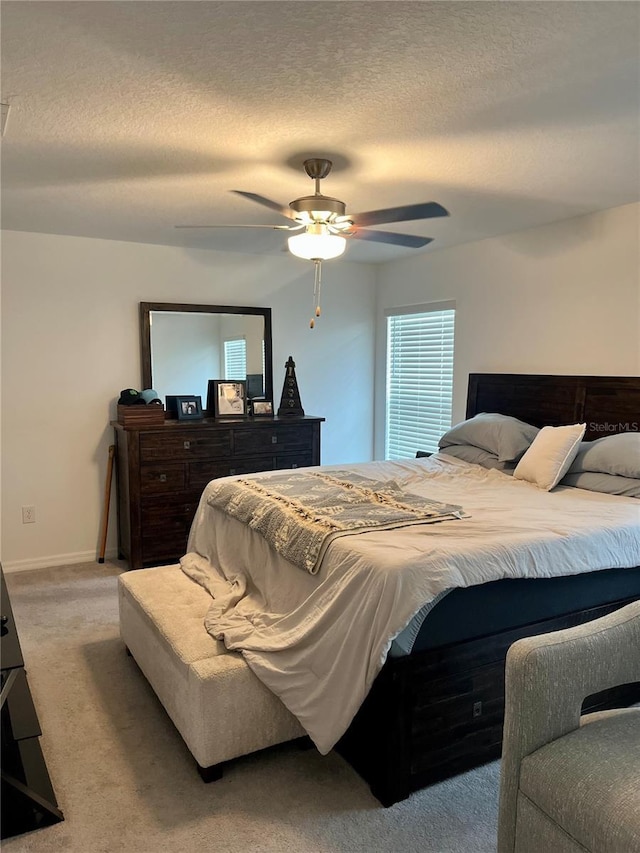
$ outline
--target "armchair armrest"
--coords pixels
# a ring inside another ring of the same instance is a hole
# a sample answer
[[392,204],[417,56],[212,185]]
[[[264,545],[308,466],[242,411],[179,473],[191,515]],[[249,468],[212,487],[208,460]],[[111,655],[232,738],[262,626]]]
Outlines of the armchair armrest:
[[501,853],[513,851],[517,793],[522,759],[539,748],[579,727],[582,703],[587,696],[618,685],[640,681],[640,600],[600,618],[573,628],[522,639],[512,645],[506,657],[505,714],[501,775],[499,840],[498,849]]

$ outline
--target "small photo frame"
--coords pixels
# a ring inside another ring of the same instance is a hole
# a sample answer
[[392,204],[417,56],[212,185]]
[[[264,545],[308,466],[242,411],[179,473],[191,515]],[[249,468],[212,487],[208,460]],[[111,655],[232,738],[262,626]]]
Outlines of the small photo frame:
[[203,416],[201,398],[200,396],[176,396],[175,400],[177,411],[177,416],[179,421],[202,419]]
[[215,418],[234,417],[243,417],[247,414],[246,395],[246,381],[238,380],[209,380],[207,409],[213,412]]
[[271,401],[259,400],[253,400],[253,413],[254,417],[273,417],[273,405]]

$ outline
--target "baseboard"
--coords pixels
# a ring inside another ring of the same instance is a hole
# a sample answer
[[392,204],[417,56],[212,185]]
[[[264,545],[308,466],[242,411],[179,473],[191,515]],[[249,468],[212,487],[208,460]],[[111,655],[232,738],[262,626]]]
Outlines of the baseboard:
[[[98,562],[98,557],[94,549],[89,551],[40,557],[36,558],[3,562],[2,564],[5,574],[15,572],[27,571],[29,570],[92,562]],[[113,560],[117,559],[117,549],[106,550],[105,557],[106,560]]]

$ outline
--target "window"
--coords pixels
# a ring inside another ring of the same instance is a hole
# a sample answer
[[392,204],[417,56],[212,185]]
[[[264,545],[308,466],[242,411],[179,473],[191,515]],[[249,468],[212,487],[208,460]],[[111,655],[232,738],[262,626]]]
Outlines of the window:
[[246,380],[247,376],[246,369],[246,342],[244,338],[224,340],[224,380]]
[[385,459],[414,458],[417,450],[437,451],[439,438],[451,425],[455,308],[454,301],[387,310],[387,366]]

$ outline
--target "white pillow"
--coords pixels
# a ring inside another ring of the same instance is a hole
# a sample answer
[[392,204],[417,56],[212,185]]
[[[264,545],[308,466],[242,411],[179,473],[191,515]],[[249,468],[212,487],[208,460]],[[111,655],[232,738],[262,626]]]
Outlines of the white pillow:
[[512,477],[525,480],[547,491],[553,489],[568,470],[578,451],[586,428],[586,423],[567,426],[542,428],[516,467]]

